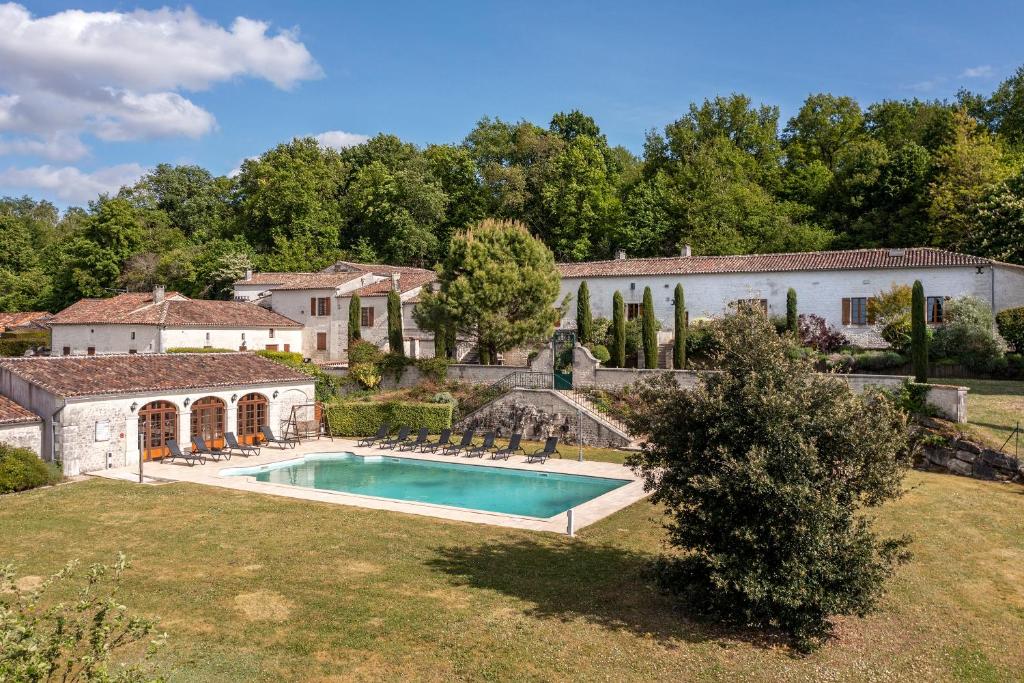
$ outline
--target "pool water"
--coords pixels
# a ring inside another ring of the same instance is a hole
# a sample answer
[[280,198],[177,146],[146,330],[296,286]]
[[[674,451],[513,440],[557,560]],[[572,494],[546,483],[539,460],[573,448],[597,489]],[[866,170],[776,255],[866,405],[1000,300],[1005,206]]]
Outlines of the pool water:
[[223,473],[230,476],[253,476],[257,481],[292,485],[378,497],[435,504],[540,518],[551,517],[629,483],[627,480],[520,470],[385,456],[359,456],[349,453],[309,454],[301,459],[272,465],[230,469]]

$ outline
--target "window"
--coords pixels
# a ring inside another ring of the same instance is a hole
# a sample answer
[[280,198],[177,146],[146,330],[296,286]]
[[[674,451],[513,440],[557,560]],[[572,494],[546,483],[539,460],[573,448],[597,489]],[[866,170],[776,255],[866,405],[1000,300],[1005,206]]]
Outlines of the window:
[[284,344],[283,349],[285,352],[289,352],[290,350],[290,344],[286,344],[288,343]]
[[137,350],[133,348],[132,348],[127,352],[131,355],[136,354],[137,352]]
[[318,332],[316,339],[316,350],[321,351],[327,351],[327,333],[323,332]]
[[374,315],[375,309],[372,307],[361,307],[361,321],[360,323],[361,327],[374,327]]
[[210,332],[206,332],[205,335],[205,344],[206,346],[210,346],[210,340],[211,336]]
[[265,346],[265,350],[270,351],[278,351],[278,345],[276,344],[268,344]]
[[641,304],[634,303],[630,303],[626,305],[626,316],[627,320],[633,320],[642,317],[642,308]]
[[871,297],[851,297],[842,299],[842,325],[865,325],[874,323],[872,311],[870,309]]
[[270,328],[269,331],[269,338],[274,338],[275,336],[275,332],[274,328]]
[[133,331],[132,331],[130,336],[131,340],[135,340],[136,338],[136,333]]
[[926,319],[928,323],[942,323],[944,319],[943,317],[945,297],[932,296],[926,298]]
[[71,354],[71,347],[65,345],[62,349],[62,355],[67,356]]
[[330,298],[328,297],[311,297],[310,302],[310,316],[318,317],[329,316],[331,311]]
[[96,352],[95,347],[89,346],[91,347],[87,347],[87,355],[92,356],[96,354]]

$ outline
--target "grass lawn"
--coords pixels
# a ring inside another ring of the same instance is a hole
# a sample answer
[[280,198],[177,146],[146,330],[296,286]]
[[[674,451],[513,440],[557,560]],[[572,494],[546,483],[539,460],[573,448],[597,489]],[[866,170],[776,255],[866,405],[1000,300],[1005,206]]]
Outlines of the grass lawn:
[[837,640],[805,659],[756,634],[725,631],[692,622],[652,587],[645,570],[650,559],[663,549],[658,511],[645,500],[584,530],[577,539],[181,484],[150,487],[97,479],[0,498],[0,562],[14,561],[27,576],[51,573],[69,559],[110,562],[121,549],[134,559],[121,598],[134,609],[160,618],[171,639],[158,657],[173,681],[469,679],[478,680],[1019,680],[1024,667],[1024,487],[914,472],[907,477],[907,496],[880,512],[880,524],[888,533],[913,533],[915,559],[899,572],[879,612],[864,619],[843,619]]
[[[1024,382],[1014,381],[974,380],[953,380],[949,382],[969,387],[967,411],[970,433],[992,447],[1000,447],[1010,434],[1018,420],[1024,425]],[[1013,454],[1014,440],[1007,445],[1007,450]],[[1022,437],[1020,445],[1024,454],[1024,437]]]

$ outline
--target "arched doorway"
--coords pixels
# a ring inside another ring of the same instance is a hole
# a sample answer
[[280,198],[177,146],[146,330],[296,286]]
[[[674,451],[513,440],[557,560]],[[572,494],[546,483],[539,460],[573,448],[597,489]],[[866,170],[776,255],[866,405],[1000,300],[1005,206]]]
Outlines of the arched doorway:
[[199,436],[203,438],[207,446],[214,448],[222,448],[224,444],[225,412],[226,405],[224,401],[216,397],[208,396],[194,402],[191,407],[191,418],[190,437]]
[[166,445],[167,441],[177,438],[177,410],[173,403],[166,401],[154,401],[143,406],[139,411],[139,431],[141,438],[144,460],[161,459],[170,453]]
[[252,444],[257,443],[261,440],[260,427],[268,425],[268,401],[266,397],[258,393],[251,393],[244,396],[238,401],[237,436],[241,443]]

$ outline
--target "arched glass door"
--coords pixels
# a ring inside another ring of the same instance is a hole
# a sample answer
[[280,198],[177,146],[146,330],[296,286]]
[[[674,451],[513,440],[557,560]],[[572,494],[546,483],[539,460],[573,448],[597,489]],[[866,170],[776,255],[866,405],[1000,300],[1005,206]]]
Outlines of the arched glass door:
[[268,401],[266,397],[257,393],[251,393],[244,396],[238,401],[237,436],[240,442],[248,444],[255,444],[261,441],[260,427],[267,425],[268,407]]
[[208,396],[195,401],[191,407],[191,436],[199,436],[203,438],[207,446],[214,448],[220,448],[224,447],[225,404],[222,400],[212,396]]
[[145,405],[139,411],[139,431],[141,438],[144,460],[161,459],[170,453],[166,445],[168,440],[177,439],[177,410],[173,403],[165,401],[156,401]]

